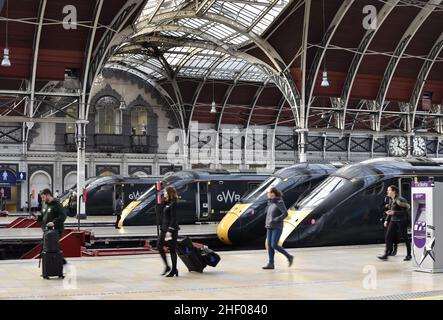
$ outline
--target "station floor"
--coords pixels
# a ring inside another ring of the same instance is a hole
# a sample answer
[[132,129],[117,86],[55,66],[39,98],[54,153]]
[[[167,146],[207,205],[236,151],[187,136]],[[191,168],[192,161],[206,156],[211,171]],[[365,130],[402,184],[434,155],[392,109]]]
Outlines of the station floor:
[[159,275],[164,268],[158,255],[84,258],[70,258],[65,269],[66,277],[63,281],[58,279],[42,280],[37,260],[18,260],[0,261],[0,299],[173,299],[255,299],[260,300],[285,299],[443,299],[443,274],[432,274],[413,271],[411,262],[403,262],[404,247],[399,248],[399,255],[386,262],[378,261],[376,255],[382,252],[384,246],[378,245],[363,246],[332,247],[293,249],[288,250],[295,256],[293,267],[289,268],[285,257],[276,254],[276,270],[261,270],[266,261],[266,254],[265,250],[220,252],[222,260],[216,268],[207,267],[204,273],[189,273],[179,260],[179,278],[164,278]]

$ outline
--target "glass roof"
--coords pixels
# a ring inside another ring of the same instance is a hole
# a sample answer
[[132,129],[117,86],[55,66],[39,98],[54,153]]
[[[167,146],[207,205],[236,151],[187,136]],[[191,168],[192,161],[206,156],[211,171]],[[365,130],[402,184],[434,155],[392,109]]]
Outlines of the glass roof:
[[[140,39],[145,36],[152,36],[160,40],[156,45],[166,61],[178,77],[191,78],[212,78],[216,79],[260,82],[266,82],[269,78],[260,67],[228,53],[239,51],[243,47],[251,43],[251,39],[247,33],[260,37],[292,0],[201,0],[197,2],[193,0],[148,0],[144,9],[136,24],[136,31],[130,40],[132,42],[145,41],[149,44],[149,40]],[[116,55],[110,61],[118,61],[137,69],[157,80],[166,79],[165,68],[157,57],[151,57],[147,54],[137,54],[129,53]],[[229,27],[226,23],[220,23],[219,19],[230,19],[236,26]],[[175,43],[162,43],[160,39],[168,39],[184,44],[180,46]],[[179,19],[174,17],[181,12],[186,12],[190,15]],[[196,3],[201,6],[201,10],[195,15]],[[167,18],[160,19],[160,14],[171,13]]]

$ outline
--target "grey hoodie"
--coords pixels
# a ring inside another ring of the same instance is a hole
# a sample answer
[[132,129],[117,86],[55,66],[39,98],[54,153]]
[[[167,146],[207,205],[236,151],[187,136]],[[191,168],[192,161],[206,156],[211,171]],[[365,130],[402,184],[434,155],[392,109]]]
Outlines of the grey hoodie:
[[287,209],[282,199],[280,198],[275,198],[272,200],[268,200],[268,204],[266,217],[265,228],[280,229],[284,228],[283,227],[283,221],[288,215]]

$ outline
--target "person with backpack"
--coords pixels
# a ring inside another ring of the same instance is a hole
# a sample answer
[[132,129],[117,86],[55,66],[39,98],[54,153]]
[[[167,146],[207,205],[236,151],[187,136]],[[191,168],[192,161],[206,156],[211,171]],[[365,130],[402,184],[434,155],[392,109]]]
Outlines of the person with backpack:
[[262,268],[265,269],[274,269],[274,260],[275,250],[285,255],[289,263],[289,268],[293,262],[293,256],[288,253],[283,247],[279,246],[278,242],[283,230],[283,221],[288,215],[287,209],[282,198],[282,193],[277,188],[273,187],[268,190],[268,204],[266,218],[265,223],[265,227],[267,230],[267,242],[269,261],[267,265]]
[[389,252],[393,246],[397,233],[400,232],[401,236],[405,242],[407,250],[407,254],[403,261],[407,261],[411,260],[411,244],[409,241],[407,232],[408,222],[408,218],[410,206],[404,197],[399,196],[399,190],[397,186],[392,185],[387,188],[387,194],[390,199],[386,213],[390,217],[390,221],[387,226],[386,239],[386,246],[385,253],[377,258],[384,260],[388,260]]

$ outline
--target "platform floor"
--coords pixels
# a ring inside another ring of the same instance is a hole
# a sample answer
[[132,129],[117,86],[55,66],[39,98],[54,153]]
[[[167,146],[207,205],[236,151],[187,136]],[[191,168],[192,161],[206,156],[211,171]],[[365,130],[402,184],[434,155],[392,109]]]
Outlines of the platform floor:
[[[266,262],[266,251],[241,251],[221,252],[222,260],[217,268],[207,268],[203,274],[189,273],[179,261],[180,276],[176,278],[166,278],[159,276],[163,266],[159,256],[155,255],[123,257],[71,258],[65,270],[68,276],[63,280],[41,280],[37,261],[0,261],[0,299],[7,299],[249,299],[363,299],[367,298],[388,299],[443,299],[443,274],[430,274],[413,271],[411,263],[402,261],[404,248],[399,249],[400,255],[387,262],[379,261],[376,257],[384,248],[379,245],[364,246],[290,249],[295,258],[293,266],[289,268],[283,256],[276,255],[277,270],[262,270],[261,266]],[[367,270],[372,270],[372,281],[367,281]]]
[[[80,225],[104,224],[110,224],[115,223],[117,217],[113,216],[89,216],[84,220],[80,220]],[[29,215],[22,215],[18,216],[12,215],[11,215],[4,217],[0,217],[0,227],[4,227],[20,217],[32,217]],[[71,226],[75,226],[78,224],[78,220],[74,217],[67,217],[66,222],[65,220],[65,225]]]
[[[96,239],[105,239],[110,238],[114,239],[131,238],[139,238],[143,239],[148,238],[157,238],[157,226],[131,226],[118,229],[111,227],[85,227],[80,229],[85,230],[90,230]],[[16,228],[10,229],[4,228],[0,228],[0,243],[14,240],[27,241],[36,241],[42,239],[43,233],[40,228]],[[217,224],[203,224],[199,225],[184,225],[180,226],[180,236],[189,236],[194,238],[199,237],[216,237],[216,232]]]

